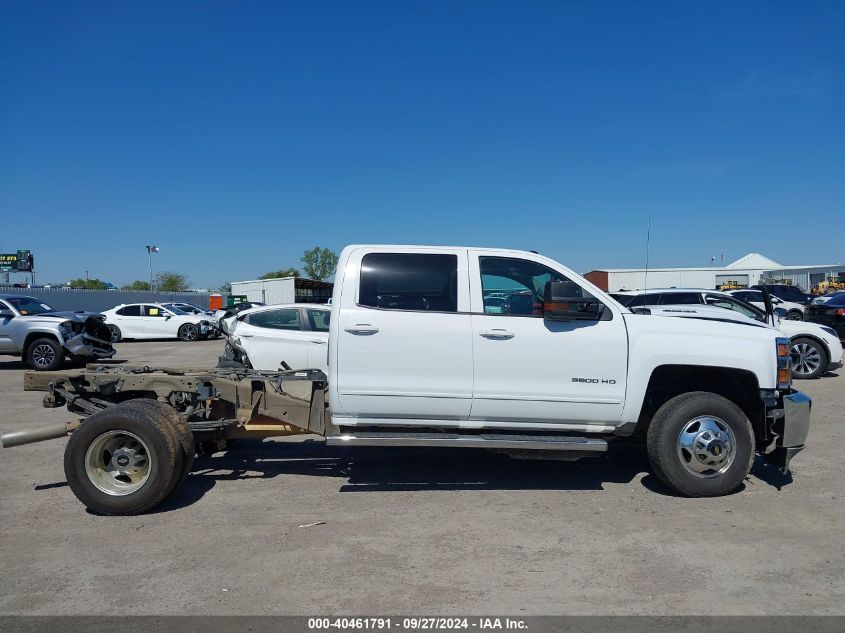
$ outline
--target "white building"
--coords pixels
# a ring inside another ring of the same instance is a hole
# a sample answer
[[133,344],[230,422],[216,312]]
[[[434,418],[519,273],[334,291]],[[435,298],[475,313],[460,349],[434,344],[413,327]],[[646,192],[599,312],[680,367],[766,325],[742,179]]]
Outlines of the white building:
[[764,280],[770,282],[776,280],[789,279],[792,283],[806,290],[826,277],[839,275],[845,268],[843,264],[800,266],[784,266],[758,253],[749,254],[725,266],[677,268],[633,269],[598,269],[585,274],[586,278],[599,287],[610,292],[651,288],[685,287],[696,288],[715,288],[732,281],[742,287],[755,285]]
[[258,302],[270,305],[300,302],[305,303],[327,303],[331,296],[333,287],[332,283],[292,277],[271,279],[231,282],[231,295],[240,296],[246,296],[248,301]]

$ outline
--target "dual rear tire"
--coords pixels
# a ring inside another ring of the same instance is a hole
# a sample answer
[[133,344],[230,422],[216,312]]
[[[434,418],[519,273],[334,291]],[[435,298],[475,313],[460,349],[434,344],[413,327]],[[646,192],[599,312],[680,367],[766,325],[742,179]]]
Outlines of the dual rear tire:
[[186,421],[169,405],[154,400],[142,399],[115,405],[90,416],[72,433],[65,450],[64,465],[67,481],[74,495],[93,512],[104,515],[126,515],[146,512],[161,503],[188,474],[193,464],[194,444],[192,433]]

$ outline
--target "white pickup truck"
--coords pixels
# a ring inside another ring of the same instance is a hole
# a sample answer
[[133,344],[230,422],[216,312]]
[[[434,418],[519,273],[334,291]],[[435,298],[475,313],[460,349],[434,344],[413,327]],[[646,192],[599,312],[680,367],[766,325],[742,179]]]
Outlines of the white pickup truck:
[[[689,496],[721,495],[736,489],[748,473],[757,452],[786,472],[793,456],[803,449],[809,426],[811,399],[791,387],[789,341],[772,328],[706,319],[684,319],[631,312],[578,274],[534,252],[459,247],[355,245],[345,248],[340,256],[332,302],[328,351],[328,377],[317,371],[258,372],[250,369],[191,370],[89,366],[82,380],[63,374],[28,373],[26,388],[49,391],[44,406],[62,406],[87,416],[79,426],[6,435],[2,442],[8,446],[65,434],[73,427],[64,463],[71,488],[88,507],[107,514],[148,510],[168,494],[199,445],[251,432],[274,435],[305,432],[323,435],[329,445],[466,447],[498,449],[520,456],[575,458],[604,451],[615,438],[633,436],[643,441],[655,474],[672,489]],[[170,475],[151,472],[150,463],[174,463],[159,436],[169,427],[185,455]],[[168,414],[124,402],[129,398],[156,398]],[[122,433],[131,440],[127,448],[118,442]]]

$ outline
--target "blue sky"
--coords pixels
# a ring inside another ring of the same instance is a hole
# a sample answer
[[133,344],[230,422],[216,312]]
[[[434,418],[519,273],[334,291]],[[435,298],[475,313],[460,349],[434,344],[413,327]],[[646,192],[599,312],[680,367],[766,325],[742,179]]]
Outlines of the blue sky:
[[701,265],[724,253],[727,262],[756,250],[788,265],[845,261],[845,43],[845,2],[442,2],[4,2],[0,15],[0,249],[32,248],[40,281],[60,281],[88,274],[117,284],[147,276],[146,243],[162,247],[154,266],[186,273],[195,286],[213,286],[299,263],[302,251],[317,244],[338,250],[353,242],[465,244],[535,249],[579,270],[643,265],[647,216],[652,216],[651,265]]

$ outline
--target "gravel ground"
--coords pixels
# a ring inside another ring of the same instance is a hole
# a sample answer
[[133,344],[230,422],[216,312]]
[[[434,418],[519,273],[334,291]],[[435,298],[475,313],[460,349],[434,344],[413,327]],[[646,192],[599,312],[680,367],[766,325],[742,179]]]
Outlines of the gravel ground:
[[[411,449],[328,449],[313,440],[241,441],[228,452],[198,459],[185,485],[154,513],[136,517],[99,517],[88,513],[67,488],[62,467],[64,441],[58,440],[0,451],[0,614],[489,614],[845,614],[845,484],[841,458],[845,372],[798,384],[814,398],[813,426],[807,449],[794,460],[793,476],[785,477],[758,461],[743,490],[719,499],[676,498],[651,475],[642,452],[621,446],[603,457],[571,463],[517,461],[483,451]],[[67,418],[67,411],[42,409],[41,394],[22,392],[23,365],[14,358],[0,356],[0,432]],[[171,365],[213,365],[223,346],[221,340],[189,344],[174,342],[120,343],[117,358]]]

